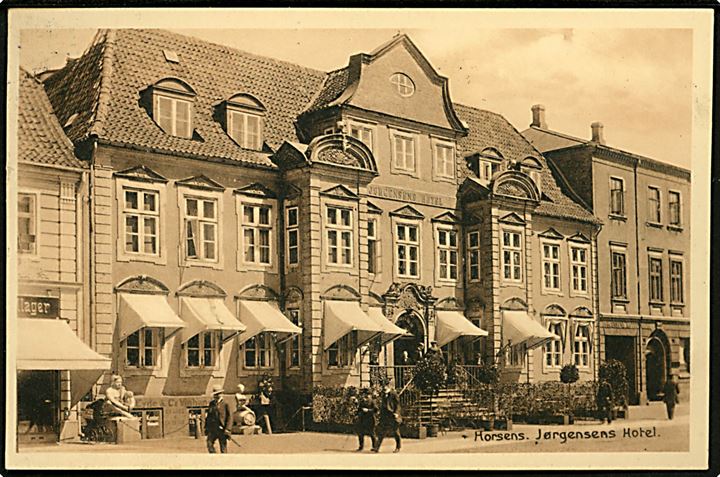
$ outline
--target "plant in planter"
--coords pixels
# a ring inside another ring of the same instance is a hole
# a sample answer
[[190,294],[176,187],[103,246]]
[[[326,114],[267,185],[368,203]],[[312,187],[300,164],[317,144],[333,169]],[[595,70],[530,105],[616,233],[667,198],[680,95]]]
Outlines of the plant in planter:
[[601,363],[599,370],[599,381],[607,380],[610,384],[613,390],[614,406],[626,407],[628,400],[628,389],[627,372],[624,364],[617,360],[612,359]]
[[[414,373],[414,385],[419,389],[421,393],[428,395],[432,398],[436,395],[447,381],[447,371],[441,355],[438,353],[428,353],[417,361]],[[437,426],[434,422],[433,410],[431,406],[430,418],[432,426]],[[436,427],[432,430],[438,430]]]
[[560,379],[562,383],[569,384],[575,383],[579,378],[579,370],[575,364],[569,364],[562,367],[560,374]]

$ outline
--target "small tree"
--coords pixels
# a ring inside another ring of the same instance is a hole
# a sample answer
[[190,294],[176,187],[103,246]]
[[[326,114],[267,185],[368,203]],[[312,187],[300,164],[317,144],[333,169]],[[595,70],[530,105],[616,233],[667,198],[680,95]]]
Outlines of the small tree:
[[494,364],[490,363],[484,363],[479,365],[477,369],[477,378],[480,383],[485,384],[495,385],[499,382],[500,374],[498,367]]
[[599,370],[599,377],[600,381],[607,380],[610,384],[613,391],[614,405],[625,406],[628,399],[628,384],[626,367],[623,363],[614,359],[612,359],[601,363]]
[[[446,367],[441,355],[438,353],[427,353],[417,361],[414,374],[414,385],[423,393],[431,396],[435,396],[447,381],[447,372]],[[431,423],[433,419],[432,408],[431,408]]]
[[579,372],[577,366],[574,364],[569,364],[562,367],[560,374],[560,378],[561,382],[567,384],[571,384],[579,380]]

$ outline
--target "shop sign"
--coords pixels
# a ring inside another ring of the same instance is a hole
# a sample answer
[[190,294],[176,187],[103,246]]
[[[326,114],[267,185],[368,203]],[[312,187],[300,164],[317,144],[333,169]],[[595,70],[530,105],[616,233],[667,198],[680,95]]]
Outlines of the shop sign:
[[392,199],[404,202],[408,202],[439,207],[450,208],[455,206],[450,198],[437,195],[419,192],[387,186],[382,186],[370,185],[367,190],[368,195],[381,198]]
[[25,318],[59,318],[59,298],[51,297],[23,296],[18,296],[18,316]]

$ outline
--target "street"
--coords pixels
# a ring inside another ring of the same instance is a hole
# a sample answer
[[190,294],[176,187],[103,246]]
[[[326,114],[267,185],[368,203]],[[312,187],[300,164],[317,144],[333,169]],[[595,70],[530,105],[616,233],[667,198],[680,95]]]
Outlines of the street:
[[[667,421],[663,403],[653,403],[647,406],[634,406],[630,408],[630,420],[617,420],[610,425],[592,421],[579,422],[570,426],[516,424],[511,431],[480,432],[476,441],[475,430],[453,431],[442,434],[436,438],[403,440],[403,453],[496,453],[519,452],[595,452],[684,451],[688,450],[689,430],[689,407],[685,404],[678,405],[674,421]],[[247,436],[232,436],[242,447],[228,441],[229,453],[268,454],[281,452],[285,454],[304,453],[353,453],[357,447],[357,439],[355,435],[309,432]],[[21,447],[19,452],[98,452],[191,454],[207,452],[204,438],[180,437],[168,439],[145,440],[135,443],[118,445],[112,444],[66,443],[51,445],[38,445]],[[380,452],[391,453],[394,445],[391,439],[386,439]],[[369,452],[370,444],[367,438],[365,453]]]

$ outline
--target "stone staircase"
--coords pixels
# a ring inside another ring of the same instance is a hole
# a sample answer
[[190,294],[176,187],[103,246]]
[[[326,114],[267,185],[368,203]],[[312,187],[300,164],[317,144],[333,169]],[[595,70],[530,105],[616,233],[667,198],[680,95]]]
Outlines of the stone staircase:
[[466,425],[475,423],[492,413],[492,410],[483,408],[466,397],[461,389],[453,386],[443,388],[434,396],[422,395],[408,411],[408,415],[419,423],[443,423],[456,426]]

